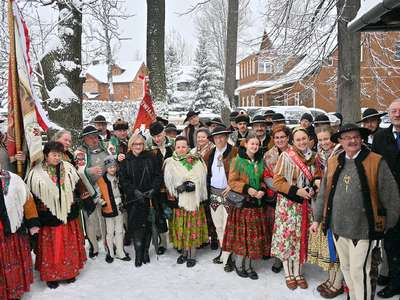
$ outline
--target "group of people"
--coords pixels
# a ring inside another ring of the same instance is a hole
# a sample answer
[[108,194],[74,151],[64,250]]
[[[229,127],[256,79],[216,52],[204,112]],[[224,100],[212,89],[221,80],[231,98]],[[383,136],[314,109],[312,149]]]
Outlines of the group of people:
[[[189,111],[184,122],[189,124],[181,131],[160,117],[150,125],[148,132],[130,131],[128,122],[120,119],[114,123],[112,133],[107,128],[107,120],[100,115],[80,133],[80,143],[73,152],[71,133],[64,130],[57,132],[43,147],[43,161],[28,169],[25,181],[13,173],[13,162],[1,155],[0,190],[0,299],[20,299],[33,281],[31,250],[36,254],[35,267],[49,288],[57,288],[60,283],[73,283],[86,262],[85,235],[89,244],[88,257],[97,259],[101,239],[106,253],[106,263],[112,263],[116,259],[128,262],[132,259],[126,251],[127,246],[134,245],[134,266],[139,267],[151,261],[149,247],[153,244],[156,255],[162,255],[167,251],[177,251],[177,263],[192,269],[197,263],[196,253],[207,247],[219,251],[212,263],[221,265],[225,272],[235,272],[242,278],[258,279],[255,260],[273,259],[272,271],[278,273],[283,270],[287,289],[308,289],[307,275],[302,271],[305,263],[317,264],[327,273],[327,279],[316,288],[323,298],[334,298],[348,290],[350,300],[373,299],[377,284],[385,287],[377,293],[381,298],[389,298],[400,293],[400,100],[396,100],[388,108],[391,127],[379,129],[381,113],[373,109],[364,110],[360,127],[353,122],[332,127],[328,116],[303,114],[298,127],[289,128],[283,115],[272,111],[250,118],[245,112],[231,112],[229,127],[219,117],[202,124],[198,112]],[[27,163],[23,152],[12,159]],[[2,151],[6,151],[3,136]]]

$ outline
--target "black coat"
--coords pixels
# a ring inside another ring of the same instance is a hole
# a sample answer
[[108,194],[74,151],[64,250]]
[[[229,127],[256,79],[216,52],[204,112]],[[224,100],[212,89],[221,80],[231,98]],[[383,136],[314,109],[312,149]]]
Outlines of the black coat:
[[[145,201],[138,201],[135,197],[135,190],[142,192],[146,192],[152,190],[156,193],[160,190],[162,179],[161,165],[159,164],[160,160],[154,159],[149,151],[143,151],[140,155],[136,156],[129,152],[120,164],[119,175],[120,184],[124,195],[128,213],[128,231],[131,235],[135,229],[139,229],[148,225],[149,214],[150,210],[150,199],[145,198]],[[153,200],[153,205],[156,210],[160,206],[155,203],[156,196]]]
[[392,172],[395,179],[400,189],[400,151],[397,147],[397,144],[393,134],[393,124],[389,127],[381,130],[375,133],[372,146],[372,151],[381,155],[387,162],[389,167]]

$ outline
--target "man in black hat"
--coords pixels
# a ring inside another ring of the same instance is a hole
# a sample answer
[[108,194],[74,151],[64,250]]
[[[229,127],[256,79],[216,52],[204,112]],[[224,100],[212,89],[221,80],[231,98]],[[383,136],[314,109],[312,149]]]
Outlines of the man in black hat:
[[118,161],[122,161],[125,157],[125,155],[128,151],[128,131],[129,127],[128,122],[125,121],[121,119],[118,119],[113,125],[113,133],[108,143],[108,147],[107,148],[110,154],[111,153]]
[[284,115],[280,113],[274,113],[271,118],[272,126],[272,128],[278,125],[286,125],[286,120]]
[[259,139],[260,143],[260,150],[258,150],[262,152],[262,156],[269,148],[270,136],[267,132],[267,124],[269,124],[265,120],[264,116],[260,115],[254,117],[251,123],[252,129],[258,139]]
[[[83,182],[91,195],[95,197],[96,209],[93,213],[89,215],[84,211],[85,225],[86,234],[90,245],[89,254],[89,258],[95,258],[98,254],[98,247],[97,236],[105,237],[105,225],[104,220],[101,214],[102,199],[99,196],[99,188],[97,184],[97,180],[104,175],[105,171],[104,161],[106,157],[110,155],[99,136],[98,130],[94,126],[90,125],[84,128],[80,136],[82,142],[75,152],[74,155],[79,174]],[[99,234],[95,231],[100,230]]]
[[230,120],[230,125],[229,129],[233,132],[233,131],[237,130],[237,125],[235,121],[235,119],[239,114],[239,112],[237,111],[232,111],[230,114],[229,118]]
[[[168,206],[167,192],[164,184],[162,183],[160,191],[155,194],[154,208],[155,220],[152,225],[152,239],[157,255],[163,255],[167,248],[167,234],[168,228],[166,218],[164,214],[164,211]],[[153,156],[154,160],[158,160],[158,165],[162,166],[165,159],[171,157],[174,151],[174,146],[173,141],[166,137],[163,125],[159,122],[155,122],[151,124],[149,129],[151,138],[146,141],[146,146]]]
[[[383,129],[376,133],[373,140],[372,151],[382,155],[388,164],[400,190],[400,98],[391,103],[388,109],[388,114],[391,124],[388,128]],[[387,231],[384,238],[384,244],[389,270],[389,278],[380,277],[377,282],[387,286],[377,293],[381,298],[389,298],[400,293],[400,218],[395,227]]]
[[197,129],[204,126],[200,121],[199,116],[200,112],[196,112],[192,110],[190,110],[187,114],[184,123],[189,122],[188,126],[184,128],[183,132],[183,136],[184,136],[188,139],[190,148],[194,148],[196,143],[195,137],[195,133]]
[[272,118],[275,113],[276,112],[272,110],[268,110],[266,111],[265,111],[264,115],[265,119],[267,122],[267,131],[270,135],[271,134],[272,128]]
[[97,115],[94,119],[93,121],[94,125],[98,131],[99,132],[99,136],[103,141],[107,142],[110,140],[111,136],[111,132],[107,129],[107,125],[108,123],[103,115]]
[[240,114],[235,118],[235,122],[237,126],[237,130],[231,133],[229,141],[230,144],[239,147],[243,139],[245,139],[249,133],[248,126],[249,126],[250,118],[245,114]]
[[179,135],[181,132],[181,130],[178,130],[175,124],[171,123],[170,123],[166,125],[164,129],[166,136],[174,141],[178,134]]
[[[228,182],[229,167],[232,159],[236,156],[238,152],[236,147],[234,147],[228,143],[228,138],[231,131],[224,126],[218,126],[213,131],[210,137],[213,141],[215,145],[204,157],[208,169],[207,176],[207,181],[210,197],[210,204],[212,220],[215,226],[219,242],[222,250],[222,245],[228,214],[226,197],[230,189]],[[221,250],[221,253],[212,262],[219,264],[224,264],[224,269],[227,273],[233,271],[233,264],[230,258],[230,253]]]
[[364,142],[370,146],[372,146],[373,138],[376,133],[380,130],[379,126],[381,122],[381,117],[387,114],[386,112],[380,113],[375,109],[373,108],[368,108],[363,112],[361,120],[355,123],[361,123],[363,127],[369,129],[371,133],[368,137]]
[[380,155],[373,153],[362,143],[362,139],[368,137],[369,129],[359,127],[355,124],[345,124],[331,138],[332,142],[340,144],[344,151],[337,155],[329,158],[323,181],[317,198],[313,224],[310,229],[314,234],[318,228],[318,223],[323,222],[323,229],[325,234],[329,228],[335,237],[334,241],[340,262],[340,266],[350,291],[350,299],[373,299],[375,284],[373,275],[377,273],[377,259],[379,249],[374,247],[377,241],[383,238],[384,232],[396,224],[400,213],[399,190],[387,164]]

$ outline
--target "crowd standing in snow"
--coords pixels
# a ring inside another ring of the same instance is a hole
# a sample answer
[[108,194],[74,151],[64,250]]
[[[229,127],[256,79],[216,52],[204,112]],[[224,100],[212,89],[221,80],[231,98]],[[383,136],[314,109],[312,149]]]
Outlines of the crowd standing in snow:
[[[316,264],[327,272],[327,280],[316,287],[322,298],[333,298],[347,291],[350,300],[371,299],[375,293],[377,284],[385,287],[377,293],[383,299],[400,294],[400,187],[400,100],[396,100],[387,109],[392,126],[385,129],[378,128],[382,114],[373,109],[365,110],[361,119],[362,127],[349,123],[334,129],[325,114],[314,119],[310,114],[304,114],[300,121],[301,127],[287,128],[284,115],[270,111],[251,119],[243,112],[232,112],[229,127],[218,117],[203,125],[197,111],[189,111],[185,120],[188,124],[182,132],[162,118],[157,118],[146,133],[130,132],[128,122],[119,119],[114,123],[112,132],[107,130],[107,121],[101,114],[94,119],[94,124],[86,126],[80,134],[80,143],[72,154],[71,134],[64,130],[57,133],[43,147],[44,160],[27,171],[25,182],[14,173],[14,163],[5,155],[1,156],[0,191],[0,299],[20,299],[33,281],[32,250],[35,254],[35,266],[42,280],[52,289],[75,281],[86,260],[84,232],[89,245],[88,256],[95,260],[102,246],[106,251],[106,263],[113,263],[115,258],[129,263],[131,259],[123,247],[134,246],[134,266],[150,263],[149,247],[153,244],[156,255],[162,255],[167,251],[177,251],[177,263],[192,268],[197,264],[196,251],[219,250],[212,262],[223,266],[222,272],[236,272],[238,276],[255,280],[259,278],[253,260],[274,259],[272,271],[278,273],[283,270],[285,283],[290,290],[308,288],[307,275],[302,272],[304,263]],[[4,132],[1,137],[1,153],[7,153]],[[25,153],[19,153],[16,159],[25,161]]]

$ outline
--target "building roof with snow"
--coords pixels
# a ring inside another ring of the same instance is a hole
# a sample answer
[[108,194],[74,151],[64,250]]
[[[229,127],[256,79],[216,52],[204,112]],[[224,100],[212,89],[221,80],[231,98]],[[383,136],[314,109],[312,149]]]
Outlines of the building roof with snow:
[[361,4],[361,6],[356,16],[348,25],[348,29],[351,31],[400,31],[400,0],[364,0]]
[[[113,83],[121,83],[132,82],[135,78],[137,74],[144,62],[140,61],[119,61],[114,64],[121,69],[122,73],[117,75],[113,75]],[[108,83],[107,76],[107,72],[108,66],[104,63],[99,63],[97,64],[93,64],[89,66],[85,73],[85,75],[89,74],[97,80],[102,83]]]

